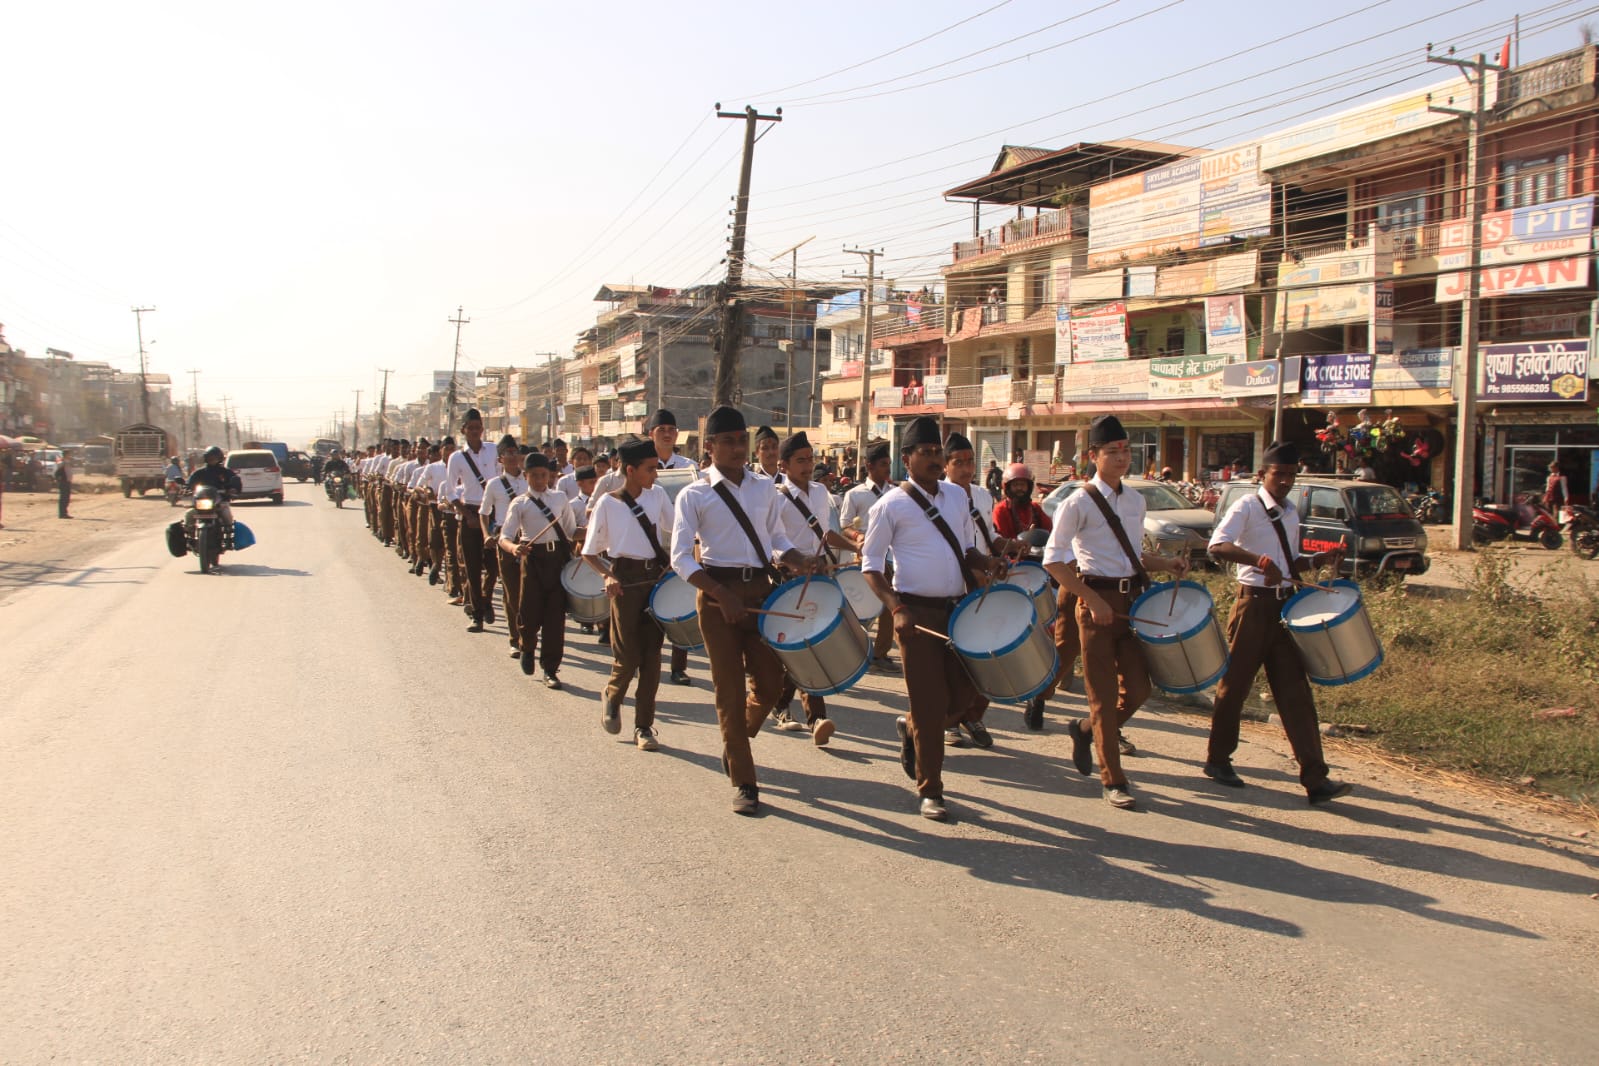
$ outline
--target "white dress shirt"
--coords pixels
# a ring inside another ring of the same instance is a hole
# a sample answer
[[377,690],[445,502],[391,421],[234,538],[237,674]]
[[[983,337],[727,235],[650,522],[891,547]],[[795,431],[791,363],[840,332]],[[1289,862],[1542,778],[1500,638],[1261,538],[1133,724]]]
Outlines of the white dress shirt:
[[[1064,550],[1069,546],[1083,575],[1110,578],[1134,577],[1134,567],[1099,508],[1082,488],[1066,498],[1056,510],[1053,529],[1045,548],[1044,563],[1064,563],[1070,561]],[[1139,492],[1124,482],[1119,494],[1097,475],[1088,483],[1095,486],[1120,519],[1123,529],[1134,552],[1141,552],[1146,504]]]
[[576,498],[569,497],[577,525],[582,528],[587,526],[592,502],[592,497],[580,493]]
[[[1232,544],[1257,557],[1268,556],[1276,563],[1281,574],[1287,577],[1292,574],[1291,561],[1284,558],[1282,546],[1271,521],[1271,514],[1278,513],[1279,506],[1262,486],[1256,494],[1244,496],[1236,501],[1215,527],[1209,545]],[[1285,501],[1280,506],[1280,519],[1289,545],[1298,557],[1300,521],[1293,502]],[[1265,572],[1254,566],[1238,565],[1237,578],[1241,584],[1261,588],[1268,587]]]
[[478,508],[479,514],[488,520],[491,528],[504,526],[510,505],[514,499],[528,491],[528,485],[524,476],[513,477],[503,473],[489,480],[484,489],[483,497]]
[[549,489],[535,494],[530,490],[523,491],[511,503],[500,532],[502,537],[513,542],[531,537],[536,544],[544,544],[558,541],[555,527],[546,528],[550,522],[536,504],[535,499],[543,502],[570,544],[575,535],[577,527],[571,511],[570,501],[559,490]]
[[556,489],[567,495],[569,499],[575,500],[580,495],[580,491],[575,472],[562,475],[556,483]]
[[[867,525],[861,565],[864,572],[884,573],[891,544],[894,555],[893,587],[896,592],[929,597],[958,597],[968,592],[962,564],[936,525],[901,486],[890,490],[872,508]],[[975,531],[965,493],[949,482],[938,482],[936,500],[914,482],[906,482],[940,511],[963,553],[975,545]]]
[[625,477],[619,460],[616,468],[599,477],[596,483],[592,496],[596,498],[608,494],[624,487],[625,483]]
[[786,480],[779,482],[771,478],[781,497],[778,501],[778,513],[788,538],[804,554],[815,555],[820,552],[821,544],[802,513],[792,500],[801,497],[823,531],[837,531],[837,519],[833,510],[831,496],[819,482],[811,481],[805,493],[801,494],[796,483]]
[[879,485],[869,480],[852,488],[845,493],[841,516],[841,525],[849,528],[856,517],[861,517],[863,532],[867,527],[868,516],[873,506],[891,490],[887,484]]
[[679,469],[683,468],[698,469],[697,464],[687,457],[680,454],[674,453],[670,458],[658,463],[658,469]]
[[403,486],[408,482],[410,473],[416,466],[415,460],[401,460],[391,466],[386,475],[388,479],[397,486]]
[[482,503],[486,481],[501,473],[495,445],[485,441],[471,455],[483,479],[482,483],[467,462],[468,447],[464,445],[450,456],[447,468],[447,478],[461,487],[457,497],[474,510]]
[[418,462],[411,472],[407,481],[407,487],[411,489],[427,488],[429,483],[429,464],[425,462]]
[[[670,560],[675,571],[686,580],[705,566],[732,567],[764,567],[772,562],[776,556],[795,547],[782,526],[779,506],[790,506],[777,498],[778,491],[771,480],[745,474],[737,485],[713,466],[706,477],[691,482],[677,495]],[[716,491],[717,484],[727,484],[762,544],[759,555],[731,510]],[[693,558],[696,537],[701,545],[701,560]]]
[[953,485],[969,497],[974,525],[975,546],[978,551],[986,555],[992,555],[988,543],[990,539],[998,539],[992,526],[993,499],[990,493],[975,480],[965,489],[946,479],[944,483]]
[[[655,553],[632,510],[621,500],[608,494],[596,497],[590,514],[583,551],[584,555],[607,555],[612,559],[623,558],[650,561],[656,560]],[[643,491],[635,501],[648,519],[654,524],[658,541],[665,552],[671,546],[674,508],[671,500],[662,489],[653,486]]]

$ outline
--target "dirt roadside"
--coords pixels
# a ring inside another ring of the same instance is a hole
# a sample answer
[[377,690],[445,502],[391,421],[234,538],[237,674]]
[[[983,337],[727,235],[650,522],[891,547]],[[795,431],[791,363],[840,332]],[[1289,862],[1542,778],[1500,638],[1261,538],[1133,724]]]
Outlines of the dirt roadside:
[[56,493],[5,493],[0,511],[0,604],[4,604],[18,589],[34,584],[72,580],[89,561],[116,543],[131,536],[161,537],[160,528],[183,514],[183,509],[170,507],[164,496],[153,492],[143,497],[123,498],[113,478],[78,477],[70,507],[71,520],[58,520]]

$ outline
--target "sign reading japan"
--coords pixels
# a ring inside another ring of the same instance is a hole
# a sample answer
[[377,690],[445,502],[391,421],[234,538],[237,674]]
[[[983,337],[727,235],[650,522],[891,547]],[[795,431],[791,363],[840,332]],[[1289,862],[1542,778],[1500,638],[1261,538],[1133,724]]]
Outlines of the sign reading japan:
[[[1586,287],[1594,221],[1593,197],[1584,197],[1489,213],[1482,220],[1481,296]],[[1440,226],[1440,272],[1436,284],[1437,302],[1460,301],[1468,288],[1469,272],[1458,269],[1469,264],[1470,226],[1462,220]]]
[[1100,184],[1090,189],[1088,267],[1098,268],[1167,251],[1223,244],[1233,238],[1269,234],[1271,225],[1271,185],[1260,180],[1258,145],[1248,145],[1185,160]]
[[1584,339],[1559,341],[1492,345],[1482,347],[1482,388],[1479,395],[1485,400],[1550,402],[1587,400],[1588,386],[1589,341]]
[[1308,355],[1303,357],[1302,386],[1300,392],[1301,402],[1306,405],[1370,404],[1371,400],[1375,356],[1369,353],[1355,354]]

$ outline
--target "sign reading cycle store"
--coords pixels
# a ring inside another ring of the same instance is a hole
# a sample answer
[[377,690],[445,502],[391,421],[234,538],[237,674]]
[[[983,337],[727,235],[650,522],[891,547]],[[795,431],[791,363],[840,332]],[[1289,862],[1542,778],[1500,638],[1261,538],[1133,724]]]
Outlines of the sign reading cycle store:
[[1304,357],[1301,402],[1307,405],[1357,405],[1370,403],[1373,383],[1374,359],[1373,354],[1352,354],[1309,355]]
[[1482,347],[1482,386],[1479,394],[1483,400],[1526,402],[1586,401],[1588,388],[1589,341],[1577,340],[1490,345]]

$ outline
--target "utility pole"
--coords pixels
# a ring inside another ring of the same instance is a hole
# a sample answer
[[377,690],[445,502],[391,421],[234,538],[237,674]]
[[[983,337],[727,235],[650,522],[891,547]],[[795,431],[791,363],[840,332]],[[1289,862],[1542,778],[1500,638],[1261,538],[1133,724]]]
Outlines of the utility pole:
[[153,312],[157,309],[152,307],[135,307],[131,309],[136,317],[136,328],[138,336],[138,353],[139,357],[142,419],[145,424],[150,424],[149,400],[147,376],[146,353],[142,336],[142,314]]
[[221,399],[223,407],[224,445],[225,449],[231,450],[232,446],[232,442],[231,421],[229,409],[229,403],[230,397],[223,395]]
[[186,372],[191,376],[191,401],[193,408],[193,427],[196,446],[202,443],[202,434],[200,408],[198,400],[197,381],[200,370],[196,369],[191,369]]
[[352,424],[352,433],[350,445],[352,450],[359,446],[359,430],[360,398],[363,390],[357,389],[354,392],[355,397],[354,418]]
[[1479,361],[1479,328],[1482,240],[1481,226],[1483,197],[1480,185],[1480,136],[1488,111],[1486,89],[1488,71],[1502,72],[1507,69],[1508,56],[1499,56],[1500,63],[1491,63],[1480,53],[1472,60],[1457,59],[1451,54],[1434,56],[1429,45],[1427,61],[1457,67],[1472,85],[1475,97],[1471,109],[1432,105],[1429,98],[1429,111],[1457,116],[1467,120],[1467,165],[1465,181],[1466,217],[1470,235],[1467,286],[1462,298],[1460,358],[1453,374],[1457,399],[1453,502],[1454,548],[1464,551],[1472,549],[1472,510],[1475,486],[1477,435],[1476,393]]
[[457,387],[456,380],[460,355],[460,328],[471,320],[463,317],[464,308],[458,304],[457,315],[452,319],[446,320],[456,325],[454,352],[450,381],[448,389],[443,431],[447,434],[455,418],[454,410],[457,399]]
[[[377,415],[377,436],[380,441],[384,439],[386,406],[386,390],[388,377],[394,370],[378,368],[383,377],[382,387],[380,395],[379,409]],[[452,378],[452,392],[453,390],[453,376]]]
[[814,239],[814,234],[774,257],[774,262],[786,255],[791,256],[791,282],[789,294],[788,352],[786,380],[787,404],[786,433],[793,434],[794,402],[793,386],[795,367],[794,347],[795,341],[795,315],[798,294],[797,283],[797,250]]
[[760,115],[754,107],[746,106],[743,112],[723,112],[719,102],[716,106],[717,118],[744,119],[746,124],[739,187],[735,205],[732,242],[728,262],[728,274],[721,293],[722,310],[713,398],[713,406],[733,403],[737,357],[743,333],[743,300],[737,295],[742,287],[749,197],[757,122],[782,122],[780,107],[772,116]]
[[[844,248],[844,253],[865,256],[868,263],[864,300],[864,323],[865,333],[862,360],[860,409],[858,415],[859,425],[857,447],[857,466],[864,466],[868,439],[868,420],[870,416],[870,392],[871,370],[870,358],[874,317],[875,261],[881,250]],[[860,275],[850,275],[851,279],[858,279]]]

